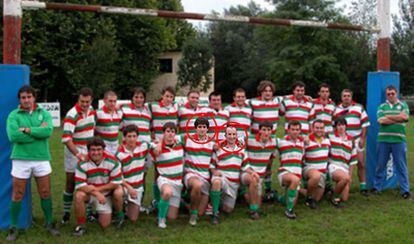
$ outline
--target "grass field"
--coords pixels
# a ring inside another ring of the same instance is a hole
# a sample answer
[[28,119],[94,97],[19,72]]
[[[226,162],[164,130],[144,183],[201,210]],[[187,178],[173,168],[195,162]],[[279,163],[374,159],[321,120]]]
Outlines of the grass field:
[[[284,216],[284,208],[279,204],[265,204],[262,209],[261,220],[255,221],[248,219],[246,206],[238,206],[233,214],[228,216],[221,214],[221,225],[215,226],[210,225],[208,216],[201,219],[196,227],[191,227],[187,224],[188,216],[184,214],[174,221],[168,221],[168,229],[162,230],[156,227],[155,215],[141,215],[138,222],[134,224],[127,222],[120,231],[112,227],[104,231],[96,224],[87,224],[88,232],[84,237],[76,238],[71,235],[75,225],[74,217],[69,225],[60,227],[62,234],[61,238],[51,238],[43,228],[44,221],[35,187],[33,187],[33,203],[34,225],[19,237],[18,243],[79,243],[102,243],[117,242],[121,243],[144,242],[155,242],[160,243],[171,242],[194,243],[249,243],[256,242],[265,243],[286,242],[290,243],[305,242],[320,242],[387,243],[392,242],[405,243],[414,242],[414,201],[402,200],[396,190],[384,191],[381,195],[365,197],[359,194],[355,176],[350,198],[344,209],[335,209],[326,200],[322,200],[317,210],[311,210],[304,206],[301,198],[296,208],[297,220],[291,221]],[[52,137],[51,146],[53,161],[52,187],[55,219],[60,220],[62,212],[62,192],[64,188],[63,155],[63,147],[60,141],[61,130],[56,129]],[[408,160],[412,185],[414,177],[414,147],[412,143],[414,141],[413,122],[408,127],[408,137],[409,143]],[[146,194],[145,203],[149,203],[151,194]],[[147,180],[147,189],[151,190],[151,180]],[[273,184],[279,190],[276,179],[274,176]],[[7,233],[2,232],[2,241]]]

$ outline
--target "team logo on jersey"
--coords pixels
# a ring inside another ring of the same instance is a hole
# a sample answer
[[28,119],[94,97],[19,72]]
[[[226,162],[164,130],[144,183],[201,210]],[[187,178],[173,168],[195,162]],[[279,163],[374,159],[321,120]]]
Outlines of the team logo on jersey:
[[43,120],[43,116],[41,115],[39,115],[38,118],[38,120]]
[[397,105],[397,109],[400,110],[401,109],[401,105]]

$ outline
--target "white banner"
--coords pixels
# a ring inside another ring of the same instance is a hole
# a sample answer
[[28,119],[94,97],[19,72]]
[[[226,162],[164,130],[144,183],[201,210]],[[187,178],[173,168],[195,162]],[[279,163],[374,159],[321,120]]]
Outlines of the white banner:
[[60,127],[61,125],[60,107],[60,103],[58,102],[54,102],[50,103],[38,103],[38,104],[50,113],[52,117],[53,125],[55,127]]

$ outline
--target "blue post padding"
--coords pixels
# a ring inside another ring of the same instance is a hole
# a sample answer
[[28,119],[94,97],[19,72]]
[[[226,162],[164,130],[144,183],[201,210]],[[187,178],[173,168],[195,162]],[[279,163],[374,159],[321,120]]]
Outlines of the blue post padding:
[[[379,105],[385,102],[386,99],[385,92],[386,87],[390,85],[395,86],[399,91],[399,84],[400,76],[399,72],[368,72],[367,92],[367,111],[371,125],[368,129],[367,138],[367,161],[366,165],[367,179],[367,187],[372,190],[377,160],[377,154],[376,150],[377,144],[377,137],[379,129],[379,125],[377,122],[377,118],[376,113]],[[394,165],[391,160],[387,165],[386,181],[384,183],[384,189],[391,188],[396,188],[396,182],[397,184]]]
[[[11,200],[12,192],[11,162],[10,158],[11,150],[11,145],[8,139],[6,131],[6,123],[8,115],[12,110],[16,109],[19,103],[17,96],[18,91],[21,86],[25,84],[29,84],[29,80],[30,70],[28,66],[24,65],[0,65],[0,145],[0,177],[1,181],[0,192],[0,229],[7,229],[10,224],[10,215],[9,208]],[[25,196],[22,202],[22,209],[19,217],[18,226],[20,228],[26,228],[30,227],[32,220],[31,193],[30,181],[28,181]]]

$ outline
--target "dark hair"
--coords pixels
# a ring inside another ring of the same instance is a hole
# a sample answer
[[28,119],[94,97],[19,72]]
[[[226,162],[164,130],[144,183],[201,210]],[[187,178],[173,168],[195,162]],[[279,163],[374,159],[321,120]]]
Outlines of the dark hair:
[[235,93],[241,92],[245,94],[246,94],[245,90],[242,88],[238,88],[234,90],[233,93],[233,97],[237,94]]
[[328,88],[330,91],[330,87],[327,83],[323,83],[319,85],[319,90],[320,92],[321,88]]
[[106,98],[110,96],[116,96],[117,98],[117,94],[112,90],[109,90],[104,93],[104,98]]
[[260,96],[262,92],[267,88],[265,87],[270,87],[273,93],[275,92],[275,86],[271,81],[267,80],[262,80],[257,87],[257,92],[259,96]]
[[288,125],[288,129],[289,129],[293,126],[299,126],[301,128],[302,127],[300,122],[295,120],[291,121],[289,121]]
[[137,126],[133,124],[129,124],[131,125],[127,125],[122,131],[124,138],[128,133],[135,132],[136,132],[137,135],[139,135],[139,130]]
[[262,127],[266,127],[272,129],[273,129],[273,124],[269,121],[265,120],[267,121],[263,121],[259,123],[259,131]]
[[94,137],[88,141],[87,144],[87,148],[89,151],[91,147],[94,146],[101,146],[104,150],[105,148],[105,144],[103,140],[99,137]]
[[352,97],[353,95],[353,93],[351,89],[343,89],[341,93],[341,97],[343,94],[344,93],[350,93]]
[[93,92],[91,88],[87,87],[84,87],[80,89],[78,93],[78,96],[85,96],[83,97],[89,96],[93,98]]
[[218,91],[214,91],[210,93],[208,99],[209,97],[209,101],[211,101],[212,96],[220,96],[221,98],[221,93],[218,92]]
[[190,94],[195,93],[199,95],[200,95],[200,92],[199,91],[195,89],[191,89],[187,94],[187,98]]
[[203,117],[199,117],[201,118],[197,118],[194,124],[195,128],[197,128],[199,124],[200,125],[206,125],[208,129],[209,127],[209,123],[208,119],[207,119]]
[[141,93],[144,97],[145,100],[146,98],[146,93],[144,88],[140,87],[135,87],[131,89],[131,98],[132,98],[136,95],[134,94],[139,94]]
[[390,85],[386,87],[386,90],[394,90],[397,94],[398,92],[398,91],[396,87],[392,85]]
[[297,81],[293,83],[291,87],[292,91],[296,89],[298,87],[302,87],[306,88],[306,86],[304,82],[301,81]]
[[23,85],[18,91],[17,97],[20,99],[20,98],[21,93],[25,93],[32,94],[36,99],[36,92],[34,88],[29,85]]
[[164,124],[163,127],[163,132],[165,132],[167,128],[174,130],[176,133],[177,131],[177,127],[175,123],[171,122],[168,122]]
[[167,92],[169,92],[174,95],[175,98],[176,93],[174,88],[172,86],[168,86],[164,88],[163,87],[161,94],[163,95]]
[[347,125],[347,122],[345,118],[343,117],[338,117],[340,118],[335,119],[334,123],[334,127],[337,127],[339,125]]
[[312,127],[317,123],[321,123],[325,125],[325,123],[320,119],[316,119],[314,122],[313,120]]

